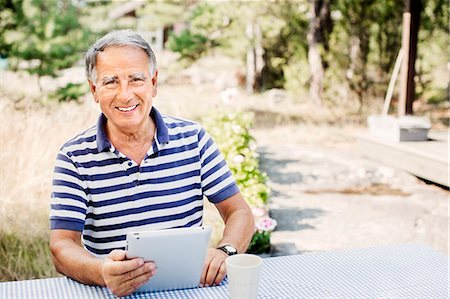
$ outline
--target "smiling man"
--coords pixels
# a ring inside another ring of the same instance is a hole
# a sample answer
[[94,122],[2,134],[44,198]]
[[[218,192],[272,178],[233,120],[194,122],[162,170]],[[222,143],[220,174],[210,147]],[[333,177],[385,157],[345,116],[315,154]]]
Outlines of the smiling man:
[[229,255],[246,251],[254,230],[254,220],[250,209],[241,195],[228,167],[216,146],[205,130],[197,123],[162,115],[153,105],[153,100],[157,93],[157,81],[158,75],[155,56],[147,42],[134,32],[129,30],[112,31],[98,40],[86,53],[86,72],[92,95],[102,112],[96,125],[78,135],[63,145],[57,157],[54,173],[50,220],[50,247],[55,267],[59,272],[83,283],[106,286],[115,294],[119,296],[130,294],[150,279],[157,271],[156,265],[138,258],[130,260],[125,259],[126,233],[137,231],[195,226],[202,225],[204,195],[216,206],[225,223],[224,235],[217,248],[209,248],[200,283],[206,286],[218,284],[223,280],[226,272],[224,261]]

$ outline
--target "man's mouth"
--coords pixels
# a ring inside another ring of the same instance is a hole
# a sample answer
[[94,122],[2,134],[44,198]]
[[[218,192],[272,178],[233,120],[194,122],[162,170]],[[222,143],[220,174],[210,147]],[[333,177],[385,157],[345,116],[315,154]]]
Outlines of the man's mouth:
[[138,105],[137,103],[137,105],[126,107],[117,107],[115,108],[122,112],[129,112],[135,110]]

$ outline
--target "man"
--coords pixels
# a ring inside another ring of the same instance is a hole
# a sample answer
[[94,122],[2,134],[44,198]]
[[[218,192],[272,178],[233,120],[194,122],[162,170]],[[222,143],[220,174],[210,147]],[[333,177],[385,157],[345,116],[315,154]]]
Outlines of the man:
[[54,174],[50,220],[51,229],[50,246],[55,267],[59,272],[83,283],[106,286],[115,294],[119,296],[130,294],[150,279],[157,272],[157,265],[139,259],[125,260],[126,233],[141,230],[164,229],[179,227],[198,226],[202,225],[203,195],[214,203],[225,223],[224,235],[217,248],[209,248],[200,283],[204,286],[216,285],[222,281],[226,272],[224,261],[230,254],[245,252],[254,230],[253,217],[216,145],[202,127],[196,123],[161,115],[153,106],[153,99],[156,95],[158,74],[154,54],[149,45],[137,34],[129,30],[112,31],[97,41],[86,53],[86,72],[91,92],[102,113],[96,125],[64,144],[57,157]]

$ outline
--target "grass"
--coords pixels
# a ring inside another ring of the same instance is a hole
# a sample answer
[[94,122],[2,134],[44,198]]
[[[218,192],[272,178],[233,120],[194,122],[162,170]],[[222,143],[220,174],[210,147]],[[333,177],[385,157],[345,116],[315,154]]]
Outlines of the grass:
[[49,250],[48,241],[48,234],[41,236],[25,236],[18,233],[6,233],[2,232],[0,236],[0,281],[20,280],[53,277],[57,276],[57,273],[53,266]]
[[[98,113],[89,102],[83,104],[67,103],[63,105],[39,105],[30,101],[18,100],[4,94],[0,94],[1,121],[0,132],[0,161],[1,165],[0,172],[0,281],[51,277],[57,275],[50,260],[48,241],[49,226],[48,222],[49,206],[53,169],[57,152],[62,144],[77,133],[89,127],[94,123]],[[21,86],[16,86],[17,90],[21,90]]]

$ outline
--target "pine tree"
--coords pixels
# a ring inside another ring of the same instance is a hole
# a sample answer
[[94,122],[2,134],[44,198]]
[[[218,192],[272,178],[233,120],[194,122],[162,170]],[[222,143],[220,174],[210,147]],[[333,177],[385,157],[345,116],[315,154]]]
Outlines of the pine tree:
[[26,64],[21,64],[20,68],[38,76],[38,84],[42,93],[42,88],[40,80],[42,76],[49,76],[56,77],[59,70],[70,67],[83,56],[83,52],[87,45],[88,33],[79,23],[80,7],[74,5],[75,2],[70,0],[11,0],[10,3],[14,12],[15,24],[12,29],[4,31],[4,40],[5,46],[10,47],[7,55],[13,68],[18,69],[20,61],[26,61]]

